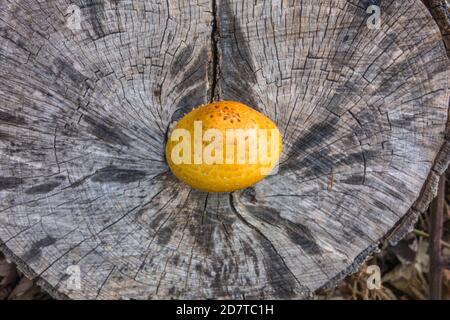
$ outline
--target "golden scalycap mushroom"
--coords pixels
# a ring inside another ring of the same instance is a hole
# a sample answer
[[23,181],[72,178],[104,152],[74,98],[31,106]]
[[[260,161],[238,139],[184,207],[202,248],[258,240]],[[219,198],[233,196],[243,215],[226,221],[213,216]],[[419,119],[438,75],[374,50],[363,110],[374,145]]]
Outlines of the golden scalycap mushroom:
[[169,166],[174,175],[187,184],[196,189],[209,192],[229,192],[249,187],[261,180],[273,171],[279,160],[282,149],[282,142],[281,135],[277,127],[269,118],[257,111],[241,103],[230,101],[221,101],[198,107],[187,114],[179,121],[171,132],[166,147],[166,158]]

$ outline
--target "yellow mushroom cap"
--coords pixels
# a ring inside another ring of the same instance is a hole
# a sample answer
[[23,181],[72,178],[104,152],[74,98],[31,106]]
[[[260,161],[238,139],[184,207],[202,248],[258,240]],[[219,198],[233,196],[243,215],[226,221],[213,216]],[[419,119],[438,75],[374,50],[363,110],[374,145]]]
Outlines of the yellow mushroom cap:
[[178,122],[171,132],[166,147],[166,158],[169,166],[174,175],[187,184],[196,189],[209,192],[229,192],[246,188],[258,182],[271,173],[274,168],[278,163],[282,149],[282,138],[277,126],[269,118],[257,111],[241,103],[232,101],[221,101],[198,107],[187,114]]

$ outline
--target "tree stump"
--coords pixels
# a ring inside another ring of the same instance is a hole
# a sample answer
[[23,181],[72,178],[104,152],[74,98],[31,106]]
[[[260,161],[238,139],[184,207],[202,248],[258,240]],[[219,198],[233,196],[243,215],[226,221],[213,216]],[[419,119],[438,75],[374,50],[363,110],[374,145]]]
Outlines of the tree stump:
[[[309,298],[320,288],[329,287],[356,270],[385,240],[398,241],[409,229],[434,196],[439,177],[449,162],[448,120],[450,64],[445,45],[449,46],[449,17],[445,0],[373,1],[365,0],[303,1],[185,0],[4,0],[0,2],[0,78],[0,228],[1,250],[27,275],[57,298],[87,299],[230,298]],[[244,102],[276,121],[284,137],[284,150],[279,172],[248,189],[228,194],[203,193],[190,188],[173,177],[165,163],[164,148],[169,126],[194,107],[217,99]],[[371,21],[374,5],[380,8],[379,28]]]

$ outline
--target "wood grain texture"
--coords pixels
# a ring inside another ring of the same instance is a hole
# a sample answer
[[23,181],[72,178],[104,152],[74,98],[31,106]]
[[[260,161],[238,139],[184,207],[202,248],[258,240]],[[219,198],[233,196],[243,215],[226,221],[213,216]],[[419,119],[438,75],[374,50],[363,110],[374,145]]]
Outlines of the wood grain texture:
[[[432,14],[421,1],[313,0],[293,1],[195,0],[104,0],[5,0],[0,3],[0,198],[0,248],[27,274],[58,298],[86,299],[231,298],[310,298],[319,287],[330,286],[352,271],[388,237],[394,243],[409,229],[418,213],[423,212],[434,195],[439,175],[449,163],[448,121],[450,64],[443,39],[449,18],[435,13],[446,9],[442,1],[427,1]],[[203,193],[191,189],[171,176],[164,159],[164,146],[169,126],[196,105],[219,99],[231,99],[246,103],[275,120],[284,137],[284,151],[279,173],[248,189],[230,194]],[[366,8],[373,3],[381,7],[382,21],[380,30],[368,29]],[[67,28],[67,8],[74,4],[81,8],[81,31]],[[80,268],[81,288],[68,287],[73,265]]]

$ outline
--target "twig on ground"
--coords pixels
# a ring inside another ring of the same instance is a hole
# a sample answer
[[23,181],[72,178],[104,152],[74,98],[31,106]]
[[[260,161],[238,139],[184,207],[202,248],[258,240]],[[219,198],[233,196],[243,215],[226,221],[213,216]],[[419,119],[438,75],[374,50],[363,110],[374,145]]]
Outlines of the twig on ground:
[[445,174],[440,179],[436,198],[434,199],[431,207],[430,228],[430,273],[429,277],[430,285],[430,300],[440,300],[442,296],[442,272],[443,268],[442,263],[442,254],[441,256],[442,246],[441,242],[443,225],[443,215],[445,199]]

